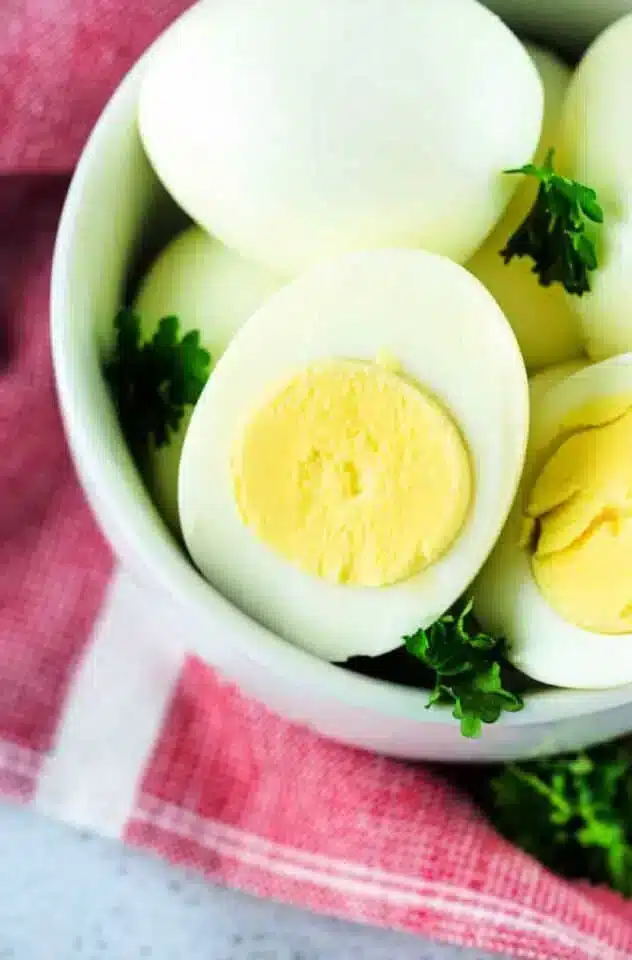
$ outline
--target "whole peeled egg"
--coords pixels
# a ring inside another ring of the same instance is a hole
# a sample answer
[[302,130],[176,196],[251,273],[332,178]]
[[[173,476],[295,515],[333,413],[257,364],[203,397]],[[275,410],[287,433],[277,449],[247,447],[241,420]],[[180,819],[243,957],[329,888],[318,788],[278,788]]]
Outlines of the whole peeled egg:
[[543,97],[539,74],[522,45],[498,17],[473,0],[218,0],[198,3],[158,41],[146,60],[139,101],[139,130],[150,161],[169,192],[193,219],[240,253],[292,276],[311,264],[352,250],[391,246],[419,246],[463,262],[472,254],[503,212],[518,182],[501,172],[532,159],[542,123]]
[[353,655],[378,655],[401,645],[403,636],[432,623],[461,595],[489,554],[512,503],[521,472],[528,425],[528,394],[525,370],[514,335],[493,298],[471,274],[447,258],[423,251],[391,249],[348,254],[305,272],[272,297],[242,326],[215,368],[195,408],[184,443],[179,476],[179,508],[184,540],[195,563],[210,583],[251,616],[286,639],[328,660],[343,661]]
[[500,538],[473,587],[474,611],[484,629],[507,638],[509,658],[521,671],[535,679],[552,685],[575,688],[615,687],[632,681],[632,414],[632,354],[624,354],[584,368],[563,379],[552,378],[545,389],[532,391],[531,426],[524,474],[516,501]]
[[632,88],[632,13],[617,21],[600,35],[585,54],[570,83],[562,117],[561,142],[564,172],[595,190],[604,212],[604,225],[590,228],[596,237],[598,266],[590,275],[591,291],[573,300],[581,320],[586,349],[592,360],[600,360],[632,349],[632,209],[632,126],[630,122],[630,92]]
[[[523,177],[503,217],[466,266],[492,293],[502,308],[516,335],[528,370],[536,370],[578,357],[583,352],[580,325],[570,299],[559,285],[540,286],[532,271],[532,262],[526,258],[516,258],[506,265],[500,253],[510,237],[527,215],[535,199],[538,185],[533,178]],[[571,69],[554,54],[536,45],[527,44],[526,48],[538,68],[544,89],[544,117],[540,139],[534,162],[541,163],[550,147],[556,145],[564,97],[571,75]]]
[[[216,363],[240,325],[284,282],[279,275],[256,263],[246,260],[195,226],[186,229],[167,245],[154,261],[141,283],[133,306],[140,318],[143,337],[147,339],[152,336],[161,318],[171,314],[178,317],[181,335],[193,330],[199,330],[201,344],[210,352],[212,364]],[[187,409],[177,430],[172,433],[167,443],[160,446],[150,443],[144,467],[147,484],[159,511],[172,531],[179,534],[177,499],[177,479],[181,449],[191,413]]]

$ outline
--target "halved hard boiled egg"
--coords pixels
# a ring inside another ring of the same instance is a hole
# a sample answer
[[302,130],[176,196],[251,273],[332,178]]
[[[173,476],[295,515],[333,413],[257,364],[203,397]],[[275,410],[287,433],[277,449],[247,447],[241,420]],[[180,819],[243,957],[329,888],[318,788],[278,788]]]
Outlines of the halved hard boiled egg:
[[424,247],[464,262],[497,222],[517,185],[517,179],[503,176],[503,169],[530,161],[537,144],[542,120],[542,92],[537,70],[520,42],[498,17],[473,0],[238,0],[198,3],[161,37],[146,59],[139,104],[139,129],[149,159],[171,195],[193,219],[239,252],[292,275],[315,263],[354,250],[388,246]]
[[528,401],[526,374],[514,335],[495,301],[474,277],[447,258],[421,251],[393,249],[352,254],[310,270],[277,293],[242,326],[215,368],[194,411],[184,444],[179,477],[179,508],[184,540],[197,567],[222,593],[272,631],[326,659],[340,662],[354,655],[379,655],[400,645],[404,635],[433,622],[461,595],[488,555],[506,517],[519,481],[527,435]]
[[510,659],[524,673],[544,683],[574,688],[612,687],[632,681],[632,354],[626,354],[580,370],[534,397],[528,452],[519,494],[501,537],[473,587],[475,612],[485,630],[508,637]]
[[[161,251],[141,283],[134,305],[140,318],[144,339],[152,336],[161,318],[170,315],[177,315],[182,335],[193,329],[199,331],[202,345],[210,352],[213,364],[217,361],[238,328],[284,281],[278,274],[237,254],[196,226],[184,230]],[[162,446],[149,445],[145,466],[145,476],[154,500],[164,519],[174,533],[179,533],[177,502],[177,477],[181,450],[190,415],[187,409],[178,428]]]

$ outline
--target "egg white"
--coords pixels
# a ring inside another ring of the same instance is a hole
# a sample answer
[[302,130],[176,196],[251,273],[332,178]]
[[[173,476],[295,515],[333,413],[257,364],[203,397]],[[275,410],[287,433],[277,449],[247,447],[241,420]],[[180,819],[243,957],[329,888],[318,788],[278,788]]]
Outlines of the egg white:
[[632,394],[632,354],[626,354],[583,369],[551,386],[532,403],[530,435],[523,479],[513,508],[497,544],[472,588],[475,613],[484,629],[494,634],[508,637],[510,661],[528,676],[554,686],[591,689],[619,686],[632,681],[632,634],[606,635],[585,630],[564,620],[550,605],[541,592],[533,575],[528,551],[519,546],[522,503],[543,461],[559,434],[561,424],[571,422],[574,414],[592,401],[623,394]]
[[630,91],[632,87],[632,13],[611,24],[591,45],[573,75],[565,101],[560,132],[561,157],[565,173],[595,189],[604,211],[604,223],[599,227],[590,229],[597,239],[598,268],[590,274],[591,291],[580,298],[573,297],[574,308],[579,312],[587,352],[593,360],[600,360],[632,349],[632,323],[630,317],[630,304],[632,300],[632,168],[629,161],[632,151],[632,125],[630,121]]
[[[342,661],[356,654],[377,655],[401,645],[403,635],[432,623],[458,598],[485,560],[505,520],[519,480],[528,430],[528,396],[526,375],[515,337],[495,301],[474,277],[448,259],[425,252],[399,249],[352,254],[306,273],[273,296],[239,331],[214,370],[196,407],[185,440],[179,476],[179,508],[184,540],[196,565],[213,586],[256,619],[288,640],[326,659]],[[230,464],[231,449],[241,424],[276,384],[317,360],[344,358],[372,361],[385,349],[403,364],[403,372],[441,400],[462,431],[471,455],[475,489],[469,516],[454,545],[441,560],[410,580],[387,587],[369,588],[335,585],[299,571],[259,541],[241,521],[234,501]]]
[[501,20],[473,0],[223,0],[197,4],[162,37],[146,61],[139,103],[139,130],[150,161],[170,193],[195,221],[246,256],[292,274],[314,263],[352,250],[389,246],[419,246],[445,254],[461,262],[470,256],[499,218],[517,185],[517,178],[504,177],[501,170],[529,161],[536,147],[542,120],[542,91],[538,73],[522,45]]
[[[506,265],[499,253],[528,213],[536,197],[537,184],[534,178],[524,177],[518,180],[517,190],[502,218],[468,263],[467,268],[484,283],[497,300],[515,332],[528,370],[536,370],[577,357],[582,353],[581,329],[571,298],[567,297],[562,287],[556,284],[548,287],[541,286],[533,273],[533,262],[528,258],[516,258]],[[551,147],[557,143],[560,120],[565,93],[571,76],[571,69],[552,53],[538,46],[527,44],[526,48],[538,69],[544,88],[544,120],[534,162],[541,163]]]
[[[153,263],[141,283],[134,305],[140,318],[143,338],[152,337],[161,317],[177,315],[182,335],[191,330],[199,330],[201,344],[210,352],[212,363],[217,361],[239,327],[284,281],[278,274],[237,254],[196,226],[186,229],[167,245]],[[160,447],[150,444],[145,467],[145,476],[152,496],[163,518],[173,532],[178,534],[177,481],[180,455],[191,412],[186,411],[178,429],[172,433],[168,442]]]
[[585,358],[578,358],[553,365],[538,372],[529,378],[529,387],[530,403],[532,408],[541,404],[545,393],[558,383],[583,369],[589,364]]

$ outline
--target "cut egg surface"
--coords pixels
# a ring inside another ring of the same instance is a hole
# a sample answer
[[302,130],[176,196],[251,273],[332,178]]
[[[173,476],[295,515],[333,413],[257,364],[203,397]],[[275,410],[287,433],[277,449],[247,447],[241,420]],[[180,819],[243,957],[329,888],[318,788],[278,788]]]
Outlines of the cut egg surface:
[[531,427],[524,473],[517,499],[497,544],[473,587],[475,613],[484,629],[510,639],[509,656],[514,665],[532,678],[556,686],[587,689],[618,686],[632,681],[632,354],[626,354],[586,367],[532,395]]
[[197,568],[220,592],[269,629],[325,659],[341,662],[354,655],[379,655],[401,645],[404,636],[435,621],[463,592],[485,561],[505,521],[520,478],[528,429],[528,390],[525,370],[515,337],[496,302],[472,275],[445,257],[422,251],[394,249],[351,254],[312,269],[276,293],[241,327],[216,366],[196,406],[184,442],[179,475],[179,512],[184,539]]

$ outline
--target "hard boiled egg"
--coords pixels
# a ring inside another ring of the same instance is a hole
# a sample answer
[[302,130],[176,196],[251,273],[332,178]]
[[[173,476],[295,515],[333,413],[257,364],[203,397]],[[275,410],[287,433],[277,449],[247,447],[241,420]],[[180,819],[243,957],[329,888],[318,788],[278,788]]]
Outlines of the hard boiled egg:
[[632,14],[619,20],[598,37],[580,63],[569,87],[561,128],[564,168],[570,176],[595,189],[604,213],[604,225],[591,228],[597,236],[598,268],[590,273],[591,292],[573,300],[580,314],[587,351],[593,359],[598,360],[632,349],[632,219],[632,126],[630,122],[630,92],[632,88]]
[[632,354],[626,354],[586,368],[548,388],[532,405],[532,422],[524,476],[515,505],[495,549],[473,586],[475,612],[485,630],[508,637],[510,659],[523,673],[548,684],[574,688],[614,687],[632,680]]
[[[141,283],[134,306],[141,319],[143,337],[148,338],[152,336],[161,318],[167,315],[177,315],[182,333],[198,329],[203,346],[211,353],[212,362],[216,362],[243,321],[284,283],[279,275],[238,255],[196,226],[183,231],[158,256]],[[182,445],[190,416],[187,411],[178,430],[171,435],[168,443],[159,447],[150,444],[146,466],[146,478],[154,500],[167,524],[175,533],[179,532],[177,501],[177,476]]]
[[151,162],[170,193],[194,220],[244,255],[292,275],[311,264],[351,250],[388,246],[420,246],[463,262],[472,254],[503,212],[518,181],[502,175],[502,169],[529,161],[537,145],[542,119],[542,91],[538,73],[523,46],[499,18],[472,0],[220,0],[199,3],[163,36],[147,58],[139,103],[139,131]]
[[[563,362],[581,355],[582,345],[580,326],[570,300],[559,285],[540,286],[532,271],[533,263],[527,258],[516,258],[506,265],[499,253],[528,213],[536,196],[537,184],[533,178],[523,177],[504,216],[466,266],[483,282],[497,300],[512,326],[519,342],[527,368],[532,370]],[[550,147],[556,143],[564,95],[571,75],[571,70],[553,54],[537,46],[527,44],[527,49],[539,71],[544,88],[544,119],[535,162],[541,163]]]
[[545,393],[552,387],[562,380],[585,368],[589,363],[584,359],[576,359],[557,364],[540,371],[532,376],[529,380],[529,386],[530,402],[532,406],[536,406],[540,404]]
[[504,522],[518,483],[526,440],[528,409],[526,374],[515,338],[496,302],[473,276],[447,258],[420,251],[394,249],[352,254],[312,269],[275,294],[237,333],[213,372],[196,407],[184,442],[179,481],[179,508],[184,539],[194,561],[211,584],[265,626],[326,660],[341,661],[353,655],[379,655],[400,645],[404,635],[433,622],[456,600],[484,562]]

